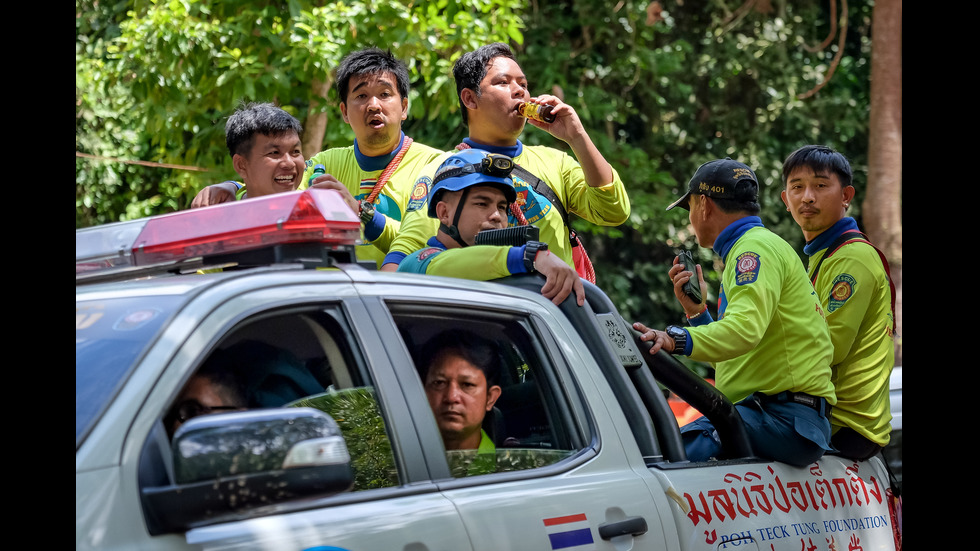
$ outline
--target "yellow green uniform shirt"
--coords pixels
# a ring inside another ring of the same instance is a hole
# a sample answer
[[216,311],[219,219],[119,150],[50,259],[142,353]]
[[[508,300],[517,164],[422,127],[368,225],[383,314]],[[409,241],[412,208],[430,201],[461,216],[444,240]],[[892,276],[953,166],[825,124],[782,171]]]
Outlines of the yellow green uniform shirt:
[[764,227],[758,217],[746,217],[732,224],[720,234],[713,247],[725,262],[719,301],[719,320],[689,328],[692,359],[714,363],[717,388],[735,403],[758,391],[770,396],[786,390],[826,398],[831,405],[836,402],[831,375],[832,345],[822,309],[797,253],[781,238]]
[[[379,267],[392,242],[400,230],[416,176],[427,164],[440,155],[440,151],[424,144],[413,141],[404,156],[375,201],[376,217],[372,223],[365,225],[364,232],[365,243],[356,247],[357,260],[374,260]],[[299,189],[306,189],[313,174],[313,167],[318,164],[324,165],[326,172],[345,185],[355,199],[360,202],[371,193],[378,178],[400,149],[401,144],[389,155],[378,157],[369,157],[359,154],[356,141],[352,146],[334,148],[318,153],[306,161],[306,168]]]
[[[527,146],[519,142],[513,147],[491,147],[467,140],[465,142],[471,147],[511,156],[515,162],[547,184],[552,189],[567,211],[597,225],[613,226],[625,223],[631,213],[630,204],[623,182],[613,168],[613,179],[609,184],[590,188],[585,179],[584,172],[577,160],[565,152],[545,146]],[[425,246],[426,240],[437,233],[439,221],[428,217],[426,200],[436,171],[443,161],[456,152],[450,150],[432,162],[419,174],[398,236],[392,244],[386,262],[399,263],[404,257]],[[539,240],[549,245],[549,250],[574,267],[571,243],[561,215],[547,198],[532,191],[529,183],[512,174],[517,194],[517,202],[529,223],[540,229]],[[510,226],[518,222],[510,215]]]
[[[832,430],[849,427],[871,441],[885,446],[890,438],[889,378],[894,364],[894,321],[891,306],[891,293],[888,275],[876,250],[870,244],[855,242],[844,245],[821,263],[814,286],[825,311],[833,346],[833,380],[838,401],[831,415]],[[814,269],[838,235],[857,226],[852,218],[844,218],[808,244],[804,250],[809,256],[808,271],[812,279]]]

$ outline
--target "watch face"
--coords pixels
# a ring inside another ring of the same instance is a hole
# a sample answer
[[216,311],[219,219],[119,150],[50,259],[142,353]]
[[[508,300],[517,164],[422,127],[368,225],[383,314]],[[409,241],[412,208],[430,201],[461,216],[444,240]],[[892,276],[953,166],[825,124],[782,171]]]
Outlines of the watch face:
[[684,331],[678,327],[674,326],[671,326],[666,329],[667,334],[673,338],[680,336],[684,336]]

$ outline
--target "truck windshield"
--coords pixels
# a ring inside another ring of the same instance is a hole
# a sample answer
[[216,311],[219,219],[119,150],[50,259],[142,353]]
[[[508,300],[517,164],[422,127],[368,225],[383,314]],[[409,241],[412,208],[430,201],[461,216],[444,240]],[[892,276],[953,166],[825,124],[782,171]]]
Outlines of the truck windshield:
[[146,349],[155,339],[179,300],[177,296],[140,296],[92,300],[76,300],[76,449],[125,381]]

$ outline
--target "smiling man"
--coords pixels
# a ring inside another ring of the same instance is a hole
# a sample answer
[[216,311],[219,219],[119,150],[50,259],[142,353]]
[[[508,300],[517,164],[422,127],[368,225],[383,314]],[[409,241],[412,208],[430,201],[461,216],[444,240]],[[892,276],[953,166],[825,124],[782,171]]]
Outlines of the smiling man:
[[791,153],[783,164],[784,189],[780,195],[806,239],[804,251],[808,256],[808,274],[825,311],[834,351],[832,367],[837,403],[831,415],[832,445],[845,457],[864,460],[880,452],[890,439],[889,379],[894,363],[894,298],[886,259],[859,230],[855,219],[845,215],[855,196],[851,166],[843,155],[829,147],[818,145],[807,145]]
[[[231,181],[223,183],[238,192],[238,198],[255,197],[296,190],[305,167],[300,138],[302,127],[297,119],[282,109],[270,103],[248,103],[241,106],[228,119],[225,129],[227,146],[233,161],[233,167],[242,179],[242,184]],[[195,197],[193,207],[205,206]]]

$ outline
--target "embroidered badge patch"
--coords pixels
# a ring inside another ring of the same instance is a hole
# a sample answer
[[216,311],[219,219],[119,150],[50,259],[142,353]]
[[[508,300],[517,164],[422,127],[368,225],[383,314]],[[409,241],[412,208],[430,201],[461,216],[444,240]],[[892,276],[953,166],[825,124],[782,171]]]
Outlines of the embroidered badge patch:
[[850,274],[842,273],[835,278],[832,284],[830,294],[827,311],[832,312],[844,305],[847,300],[852,296],[856,285],[856,280]]
[[406,212],[418,210],[424,206],[425,206],[427,197],[431,183],[431,178],[425,176],[420,178],[417,181],[412,191],[406,207]]
[[544,218],[553,207],[551,202],[545,197],[533,191],[532,187],[525,181],[516,175],[512,175],[512,179],[517,193],[520,208],[524,211],[524,215],[529,224],[533,224]]
[[755,282],[758,278],[761,261],[759,254],[751,252],[745,252],[738,256],[736,260],[736,272],[735,279],[736,285],[742,285]]
[[418,259],[421,263],[434,254],[442,251],[444,249],[434,248],[429,248],[423,251],[418,254]]

